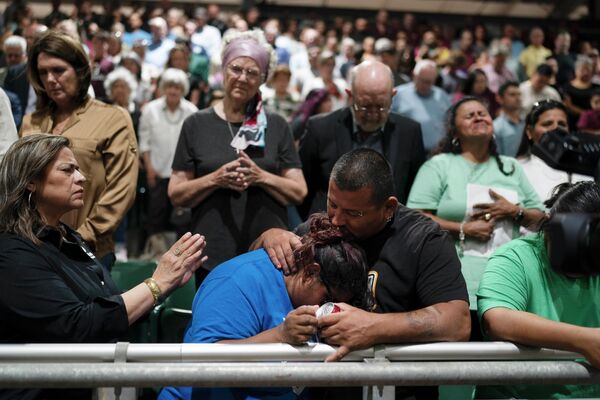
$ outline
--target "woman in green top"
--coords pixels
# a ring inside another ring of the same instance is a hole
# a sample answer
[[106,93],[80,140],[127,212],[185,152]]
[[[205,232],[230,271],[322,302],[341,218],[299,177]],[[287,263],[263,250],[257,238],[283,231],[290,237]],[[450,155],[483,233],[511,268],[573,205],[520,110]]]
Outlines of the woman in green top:
[[491,117],[485,105],[475,97],[465,97],[448,109],[447,134],[432,157],[419,170],[408,199],[408,207],[417,209],[438,223],[444,229],[454,234],[470,298],[472,309],[476,309],[475,294],[488,257],[495,248],[519,234],[519,225],[535,231],[544,217],[543,206],[516,159],[499,155],[493,137],[493,126]]
[[[526,345],[552,348],[582,353],[595,368],[600,368],[600,272],[594,264],[583,267],[572,261],[558,270],[552,267],[547,253],[548,243],[541,233],[513,241],[500,249],[490,258],[477,293],[478,303],[478,313],[487,336],[494,340],[507,340]],[[477,398],[527,398],[531,399],[568,398],[600,398],[600,385],[544,385],[481,386],[477,388]],[[555,195],[545,203],[550,207],[550,218],[557,213],[597,213],[600,208],[600,186],[590,181],[573,184],[564,183],[555,189]]]

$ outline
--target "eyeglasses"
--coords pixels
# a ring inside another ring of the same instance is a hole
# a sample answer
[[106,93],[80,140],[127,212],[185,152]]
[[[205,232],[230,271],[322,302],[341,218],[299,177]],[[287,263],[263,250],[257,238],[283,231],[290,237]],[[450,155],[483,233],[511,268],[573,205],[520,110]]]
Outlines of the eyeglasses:
[[229,64],[227,68],[232,75],[236,78],[240,77],[245,73],[248,80],[253,80],[253,81],[257,80],[261,77],[261,73],[259,70],[251,68],[244,68],[235,64]]
[[378,114],[382,115],[390,112],[391,108],[391,106],[386,107],[380,106],[374,105],[376,106],[360,106],[354,102],[353,106],[352,106],[355,112],[359,112],[365,114]]

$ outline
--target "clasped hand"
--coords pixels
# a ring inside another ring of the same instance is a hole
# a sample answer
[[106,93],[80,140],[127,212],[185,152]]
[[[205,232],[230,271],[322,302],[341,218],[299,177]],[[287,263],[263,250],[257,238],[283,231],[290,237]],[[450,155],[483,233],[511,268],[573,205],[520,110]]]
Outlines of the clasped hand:
[[264,170],[259,167],[244,151],[240,151],[239,156],[236,160],[230,162],[222,166],[217,172],[217,185],[220,187],[229,189],[241,192],[245,190],[250,186],[258,184],[262,181]]

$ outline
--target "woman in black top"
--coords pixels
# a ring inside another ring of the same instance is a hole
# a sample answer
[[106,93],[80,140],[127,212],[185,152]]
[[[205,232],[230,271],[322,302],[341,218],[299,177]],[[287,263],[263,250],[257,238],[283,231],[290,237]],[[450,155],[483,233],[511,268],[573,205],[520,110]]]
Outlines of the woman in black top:
[[206,249],[209,259],[197,275],[196,284],[199,285],[208,271],[224,261],[246,252],[253,241],[265,230],[274,227],[287,228],[287,205],[302,203],[307,191],[299,159],[288,124],[281,116],[264,112],[259,87],[275,67],[276,56],[260,31],[234,32],[224,37],[222,55],[224,99],[213,107],[193,114],[184,121],[175,154],[168,192],[173,205],[192,208],[192,232],[203,232],[210,244]]
[[[162,257],[153,275],[135,287],[122,294],[78,233],[59,221],[65,213],[80,208],[83,204],[83,177],[66,137],[46,134],[35,134],[20,139],[11,146],[0,164],[0,343],[63,342],[112,342],[125,335],[130,325],[147,312],[162,298],[178,287],[184,285],[203,262],[204,239],[199,235],[186,234]],[[62,391],[54,393],[41,390],[24,391],[0,390],[0,398],[69,398],[72,393]],[[79,393],[75,398],[86,398],[88,394]]]

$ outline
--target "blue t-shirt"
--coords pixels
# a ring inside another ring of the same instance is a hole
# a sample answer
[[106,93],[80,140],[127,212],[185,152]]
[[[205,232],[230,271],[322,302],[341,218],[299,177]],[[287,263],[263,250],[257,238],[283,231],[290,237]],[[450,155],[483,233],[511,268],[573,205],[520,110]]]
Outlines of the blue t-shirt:
[[[264,249],[260,249],[234,258],[218,266],[209,274],[200,287],[194,299],[192,310],[192,319],[184,338],[184,343],[212,343],[222,340],[247,338],[280,325],[293,307],[285,286],[283,273],[275,268]],[[158,400],[183,399],[294,399],[297,397],[290,388],[214,388],[168,387],[161,390]]]

